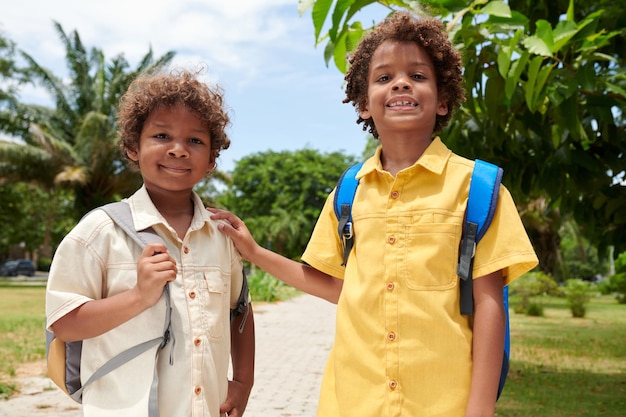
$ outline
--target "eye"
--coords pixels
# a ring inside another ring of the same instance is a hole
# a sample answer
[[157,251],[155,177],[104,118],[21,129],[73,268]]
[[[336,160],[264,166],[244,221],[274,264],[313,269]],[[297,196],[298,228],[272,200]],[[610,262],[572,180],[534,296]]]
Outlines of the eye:
[[168,139],[168,135],[164,133],[157,133],[159,134],[155,134],[154,137],[158,139]]
[[376,82],[385,82],[390,80],[390,77],[387,75],[380,75],[376,80]]
[[411,77],[415,79],[422,80],[427,78],[422,74],[420,73],[415,73],[417,74],[413,74]]
[[190,138],[189,141],[190,143],[195,144],[204,144],[204,140],[197,138]]

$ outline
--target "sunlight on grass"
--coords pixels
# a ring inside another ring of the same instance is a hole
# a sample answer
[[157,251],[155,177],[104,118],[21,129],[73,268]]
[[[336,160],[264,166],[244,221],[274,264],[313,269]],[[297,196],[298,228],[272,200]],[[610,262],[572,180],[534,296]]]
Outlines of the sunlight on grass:
[[622,416],[626,405],[626,306],[620,305],[611,297],[599,297],[591,301],[585,318],[573,318],[564,300],[546,296],[538,301],[544,306],[544,317],[533,317],[517,314],[511,314],[511,368],[503,394],[497,405],[497,417],[510,417],[548,416],[553,417],[597,416]]
[[45,320],[44,301],[45,287],[18,287],[10,288],[0,287],[0,335],[0,375],[13,376],[18,364],[43,359],[45,355]]

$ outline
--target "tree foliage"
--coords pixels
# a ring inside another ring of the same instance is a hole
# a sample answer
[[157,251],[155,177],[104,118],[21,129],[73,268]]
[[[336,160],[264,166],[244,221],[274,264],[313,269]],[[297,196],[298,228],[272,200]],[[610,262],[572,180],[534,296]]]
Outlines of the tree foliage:
[[232,174],[232,185],[218,200],[219,204],[225,207],[243,219],[259,243],[296,260],[301,255],[327,196],[331,192],[344,169],[354,161],[353,157],[336,152],[324,154],[312,149],[304,149],[297,151],[285,151],[279,152],[269,151],[250,155],[243,158],[238,162]]
[[24,183],[8,183],[0,186],[0,225],[0,260],[9,257],[12,248],[19,247],[28,253],[35,254],[48,235],[52,241],[57,242],[66,234],[75,223],[72,220],[72,201],[70,193],[62,190],[52,193],[47,192],[38,187],[29,186]]
[[81,215],[90,209],[130,193],[142,182],[137,172],[127,168],[118,151],[115,119],[117,103],[133,78],[141,72],[161,67],[169,63],[175,54],[171,51],[156,59],[150,50],[133,70],[122,54],[107,61],[102,51],[97,48],[86,49],[77,32],[66,33],[59,23],[55,23],[55,29],[65,49],[68,78],[59,76],[42,66],[28,53],[21,51],[20,55],[27,64],[22,70],[38,86],[46,90],[54,104],[54,108],[17,102],[0,116],[0,127],[4,132],[19,137],[24,143],[5,142],[0,144],[0,181],[22,181],[37,184],[49,192],[58,187],[68,188],[74,190],[77,215]]
[[[592,2],[560,0],[540,3],[532,0],[490,1],[431,0],[407,1],[300,0],[300,11],[311,8],[316,42],[326,42],[325,59],[345,72],[347,54],[366,31],[361,22],[351,20],[356,12],[373,3],[389,7],[389,11],[401,9],[440,17],[446,25],[451,39],[462,51],[468,92],[466,103],[443,134],[448,146],[466,156],[486,159],[505,167],[504,180],[522,209],[523,218],[539,255],[542,269],[552,273],[556,268],[561,218],[569,215],[580,225],[582,233],[603,252],[609,245],[615,245],[617,253],[626,249],[626,187],[618,181],[626,166],[626,41],[626,10],[615,2],[605,0]],[[321,28],[331,26],[325,34]]]

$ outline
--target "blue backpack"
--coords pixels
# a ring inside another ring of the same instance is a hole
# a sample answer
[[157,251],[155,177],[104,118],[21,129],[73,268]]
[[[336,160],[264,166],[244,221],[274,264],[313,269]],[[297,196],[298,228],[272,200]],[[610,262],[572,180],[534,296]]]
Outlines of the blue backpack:
[[[460,293],[461,315],[473,315],[473,308],[472,273],[475,250],[476,246],[487,230],[494,216],[497,204],[499,188],[503,173],[502,168],[484,161],[476,160],[471,180],[464,226],[462,235],[457,273],[460,278]],[[345,266],[354,243],[354,232],[352,222],[351,210],[358,182],[356,175],[362,166],[362,162],[347,168],[339,179],[336,189],[334,201],[334,209],[338,222],[338,234],[342,243],[343,251],[343,262],[341,266]],[[503,389],[509,368],[510,344],[510,337],[508,303],[508,286],[504,286],[503,291],[504,308],[506,316],[506,321],[504,354],[498,390],[498,399]]]

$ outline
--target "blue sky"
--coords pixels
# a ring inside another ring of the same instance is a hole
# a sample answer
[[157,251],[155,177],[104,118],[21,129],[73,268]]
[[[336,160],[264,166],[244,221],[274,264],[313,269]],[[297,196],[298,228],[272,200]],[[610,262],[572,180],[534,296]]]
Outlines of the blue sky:
[[[269,150],[279,151],[312,148],[325,152],[340,151],[359,156],[365,145],[365,134],[355,122],[357,116],[351,104],[343,104],[343,75],[333,66],[326,67],[323,57],[323,45],[315,47],[310,10],[301,17],[297,11],[298,0],[110,0],[99,2],[79,0],[19,0],[4,8],[0,17],[0,31],[40,63],[58,75],[66,74],[63,47],[54,30],[53,21],[59,22],[67,33],[77,29],[84,46],[101,48],[108,59],[122,53],[133,66],[151,47],[157,57],[170,50],[176,51],[175,66],[190,68],[206,65],[206,82],[217,83],[224,89],[226,101],[231,110],[232,122],[229,133],[232,141],[231,147],[222,153],[217,167],[230,172],[237,160],[249,154]],[[45,92],[30,87],[22,90],[22,101],[50,104]],[[382,19],[386,13],[379,5],[366,8],[367,16],[357,15],[358,19],[368,23]]]

